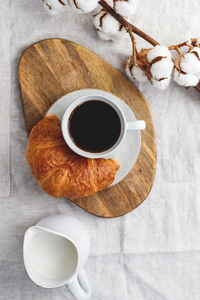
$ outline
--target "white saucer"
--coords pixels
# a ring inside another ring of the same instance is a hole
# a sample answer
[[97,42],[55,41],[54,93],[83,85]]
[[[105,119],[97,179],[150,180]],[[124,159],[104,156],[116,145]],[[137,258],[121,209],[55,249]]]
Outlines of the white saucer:
[[[141,136],[140,131],[128,131],[125,138],[123,142],[117,150],[113,154],[112,152],[112,157],[107,158],[112,158],[117,160],[120,164],[120,168],[117,172],[115,179],[112,186],[118,183],[124,179],[128,174],[131,170],[135,163],[138,157],[140,151],[141,145]],[[65,111],[70,104],[78,98],[87,95],[92,95],[94,94],[104,96],[108,96],[118,103],[121,107],[124,113],[127,121],[137,120],[133,112],[126,103],[114,95],[106,92],[102,90],[90,89],[85,89],[83,90],[78,90],[67,94],[56,101],[50,108],[45,115],[55,114],[61,120]]]

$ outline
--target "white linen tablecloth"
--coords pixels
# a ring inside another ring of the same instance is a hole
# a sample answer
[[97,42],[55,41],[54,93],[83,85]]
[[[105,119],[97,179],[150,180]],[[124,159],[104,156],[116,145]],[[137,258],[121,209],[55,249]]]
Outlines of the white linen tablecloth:
[[[134,211],[123,217],[112,219],[98,218],[87,213],[65,199],[55,199],[43,193],[35,181],[25,161],[24,153],[27,141],[27,137],[20,98],[17,74],[17,68],[21,52],[33,42],[50,37],[62,37],[78,42],[99,54],[121,71],[125,57],[132,52],[129,38],[119,43],[105,42],[98,39],[92,26],[90,17],[85,15],[64,15],[53,18],[47,15],[37,0],[4,1],[0,0],[0,81],[1,103],[0,133],[1,137],[0,148],[1,168],[5,161],[3,175],[0,170],[0,180],[3,187],[9,180],[9,160],[4,151],[9,144],[9,112],[11,107],[11,195],[0,199],[0,300],[40,300],[53,299],[57,300],[72,299],[64,287],[53,290],[46,290],[38,287],[30,281],[24,270],[22,254],[23,235],[26,229],[45,216],[61,213],[66,213],[79,218],[88,229],[91,239],[91,255],[86,265],[86,269],[92,288],[92,300],[200,300],[200,151],[200,95],[193,89],[186,90],[174,84],[166,91],[160,92],[147,85],[140,86],[150,105],[155,123],[158,148],[158,162],[156,178],[152,191],[146,201]],[[181,42],[190,37],[200,36],[200,0],[180,0],[172,1],[141,0],[134,23],[159,41],[168,45]],[[139,46],[145,45],[142,40],[138,38]],[[8,195],[8,189],[1,194]],[[7,123],[1,122],[2,117]],[[10,82],[12,90],[10,94]]]
[[11,89],[11,83],[10,60],[10,6],[2,1],[0,3],[0,98],[0,111],[1,115],[0,120],[0,157],[1,161],[0,170],[0,197],[8,197],[10,194],[10,111]]

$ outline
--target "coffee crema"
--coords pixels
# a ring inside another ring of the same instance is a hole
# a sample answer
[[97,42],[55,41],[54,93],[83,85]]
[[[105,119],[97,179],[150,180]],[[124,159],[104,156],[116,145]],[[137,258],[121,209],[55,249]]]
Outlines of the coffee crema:
[[105,102],[97,100],[89,100],[80,105],[74,109],[70,116],[68,126],[69,132],[76,146],[85,151],[93,153],[99,153],[107,150],[114,146],[118,140],[120,136],[121,130],[121,122],[118,114],[114,108],[110,105]]

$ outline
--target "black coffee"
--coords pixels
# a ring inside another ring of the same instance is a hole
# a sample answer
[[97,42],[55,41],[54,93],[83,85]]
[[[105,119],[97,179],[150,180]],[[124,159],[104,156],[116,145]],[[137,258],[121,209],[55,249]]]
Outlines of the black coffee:
[[86,151],[95,153],[104,151],[112,147],[116,143],[119,138],[121,130],[121,122],[119,117],[116,111],[108,104],[104,102],[96,100],[91,100],[85,102],[76,108],[72,113],[69,120],[69,130],[75,144],[81,149]]

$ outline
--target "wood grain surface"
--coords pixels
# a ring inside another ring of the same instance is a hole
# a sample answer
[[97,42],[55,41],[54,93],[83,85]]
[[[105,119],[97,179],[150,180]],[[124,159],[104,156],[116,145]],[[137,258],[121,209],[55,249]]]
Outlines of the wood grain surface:
[[73,42],[61,39],[51,39],[38,42],[26,49],[21,58],[19,65],[19,79],[21,90],[21,95],[28,134],[34,125],[43,117],[51,105],[61,97],[67,93],[80,89],[90,88],[101,89],[112,93],[124,100],[129,105],[136,115],[137,119],[145,119],[147,126],[146,130],[142,131],[142,143],[140,155],[134,167],[127,177],[120,183],[113,187],[98,193],[96,195],[84,199],[74,200],[76,204],[88,212],[98,216],[110,218],[123,215],[131,211],[141,204],[148,195],[151,189],[155,177],[157,152],[155,133],[152,117],[148,104],[141,92],[123,75],[112,66],[100,57],[82,46]]

